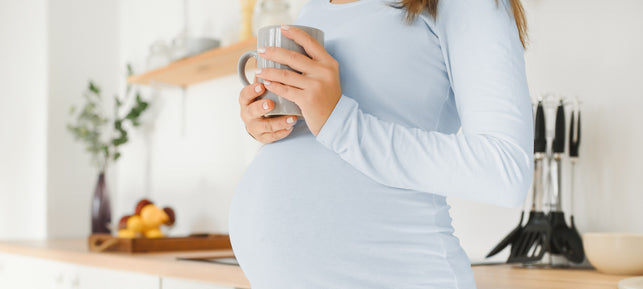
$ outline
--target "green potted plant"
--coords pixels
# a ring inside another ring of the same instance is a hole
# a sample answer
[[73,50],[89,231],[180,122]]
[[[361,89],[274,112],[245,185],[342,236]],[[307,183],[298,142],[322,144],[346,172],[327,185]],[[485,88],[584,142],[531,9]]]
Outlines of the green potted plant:
[[[128,129],[135,128],[140,125],[140,118],[150,104],[142,99],[139,91],[134,92],[132,100],[131,85],[127,85],[125,98],[121,99],[115,94],[113,114],[110,118],[103,108],[103,100],[100,87],[90,80],[87,89],[83,95],[84,104],[78,109],[73,106],[69,109],[73,121],[67,125],[67,129],[76,139],[84,144],[86,150],[91,156],[92,165],[97,169],[99,175],[91,205],[92,221],[92,233],[110,233],[111,212],[109,194],[106,187],[105,174],[107,167],[118,160],[121,156],[119,148],[128,142]],[[130,64],[127,68],[128,76],[133,74]]]

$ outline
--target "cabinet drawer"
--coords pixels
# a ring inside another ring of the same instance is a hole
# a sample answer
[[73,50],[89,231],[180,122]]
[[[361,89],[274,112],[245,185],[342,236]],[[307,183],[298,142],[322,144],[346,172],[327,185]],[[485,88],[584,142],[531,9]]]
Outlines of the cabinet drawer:
[[160,289],[160,280],[159,276],[136,273],[106,269],[84,266],[77,266],[78,268],[76,278],[72,283],[72,289],[155,289]]

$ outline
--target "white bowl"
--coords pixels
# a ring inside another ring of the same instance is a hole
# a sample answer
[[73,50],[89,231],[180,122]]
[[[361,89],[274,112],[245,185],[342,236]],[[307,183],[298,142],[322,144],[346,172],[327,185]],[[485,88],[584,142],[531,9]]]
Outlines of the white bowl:
[[582,238],[586,255],[589,261],[598,271],[609,274],[630,275],[639,275],[643,274],[643,234],[625,233],[585,233]]
[[618,285],[618,289],[643,289],[643,277],[634,277],[625,279],[619,281]]
[[220,42],[218,39],[206,38],[188,38],[186,41],[187,56],[192,56],[206,51],[212,49],[220,47]]
[[177,60],[196,55],[211,49],[217,48],[220,46],[220,42],[218,39],[208,38],[196,38],[176,37],[172,42],[171,51],[172,49],[172,60],[176,61]]

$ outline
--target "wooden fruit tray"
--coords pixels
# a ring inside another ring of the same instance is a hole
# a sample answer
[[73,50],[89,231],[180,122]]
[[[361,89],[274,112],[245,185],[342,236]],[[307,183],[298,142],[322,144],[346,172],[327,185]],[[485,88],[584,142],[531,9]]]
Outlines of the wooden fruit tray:
[[181,251],[216,250],[231,250],[230,240],[228,235],[203,235],[183,237],[177,237],[155,238],[150,239],[146,238],[120,238],[107,234],[92,234],[89,238],[89,249],[93,252],[116,252],[137,253],[158,252]]

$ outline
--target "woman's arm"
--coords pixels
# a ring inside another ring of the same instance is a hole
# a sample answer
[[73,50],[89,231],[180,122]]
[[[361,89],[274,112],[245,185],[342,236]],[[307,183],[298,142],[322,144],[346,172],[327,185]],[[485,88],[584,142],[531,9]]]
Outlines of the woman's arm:
[[[335,109],[317,137],[318,141],[335,152],[354,167],[374,180],[388,186],[427,192],[505,206],[516,206],[522,203],[531,181],[531,163],[532,155],[527,148],[522,147],[509,139],[514,138],[529,137],[530,133],[526,132],[486,133],[487,129],[478,130],[474,127],[466,130],[461,135],[447,134],[406,127],[378,119],[372,115],[362,112],[354,100],[343,95]],[[515,118],[510,113],[493,118],[499,123],[492,128],[499,130],[509,127],[500,122]],[[526,125],[525,130],[531,129]]]

